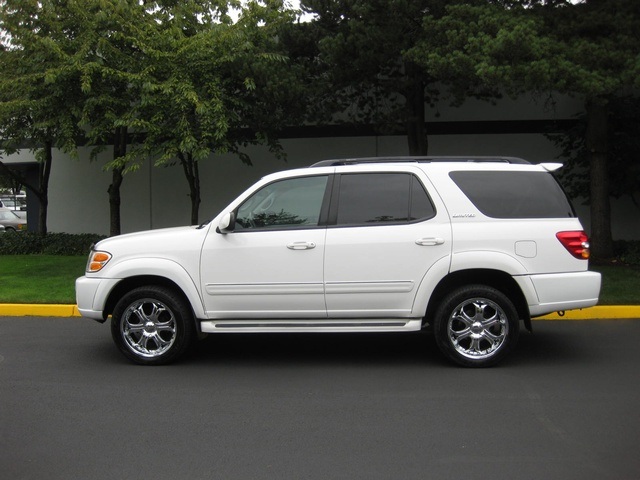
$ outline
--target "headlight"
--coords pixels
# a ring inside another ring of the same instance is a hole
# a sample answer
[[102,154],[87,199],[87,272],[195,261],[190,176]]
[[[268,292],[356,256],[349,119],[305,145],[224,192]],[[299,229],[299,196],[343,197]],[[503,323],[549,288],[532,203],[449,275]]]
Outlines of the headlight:
[[90,273],[94,273],[100,271],[109,261],[113,257],[110,253],[102,251],[92,251],[89,257],[88,264],[87,262],[86,272]]

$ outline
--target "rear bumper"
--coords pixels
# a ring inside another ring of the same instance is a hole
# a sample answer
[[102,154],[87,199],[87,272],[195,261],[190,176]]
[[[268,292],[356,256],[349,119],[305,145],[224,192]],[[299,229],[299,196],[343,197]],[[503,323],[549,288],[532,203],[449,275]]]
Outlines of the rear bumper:
[[554,312],[590,307],[597,304],[601,286],[601,277],[600,273],[588,271],[580,272],[536,275],[529,276],[537,297],[538,302],[529,305],[531,317],[539,316]]

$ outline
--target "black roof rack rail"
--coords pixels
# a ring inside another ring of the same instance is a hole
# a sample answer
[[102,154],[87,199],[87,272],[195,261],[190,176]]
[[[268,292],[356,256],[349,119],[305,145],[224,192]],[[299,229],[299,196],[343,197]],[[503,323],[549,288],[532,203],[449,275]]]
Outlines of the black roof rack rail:
[[399,157],[376,157],[356,158],[325,160],[313,164],[309,167],[320,167],[378,163],[425,163],[448,162],[492,163],[530,164],[530,162],[521,158],[513,157],[485,156],[403,156]]

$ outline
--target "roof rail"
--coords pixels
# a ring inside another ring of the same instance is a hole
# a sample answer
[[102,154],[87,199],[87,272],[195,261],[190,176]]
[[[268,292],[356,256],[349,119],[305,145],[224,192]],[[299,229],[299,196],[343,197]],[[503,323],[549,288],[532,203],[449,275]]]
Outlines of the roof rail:
[[524,159],[513,157],[472,156],[471,156],[405,156],[401,157],[375,157],[357,158],[324,160],[313,164],[309,167],[320,167],[377,163],[425,163],[448,162],[492,163],[528,164],[532,164]]

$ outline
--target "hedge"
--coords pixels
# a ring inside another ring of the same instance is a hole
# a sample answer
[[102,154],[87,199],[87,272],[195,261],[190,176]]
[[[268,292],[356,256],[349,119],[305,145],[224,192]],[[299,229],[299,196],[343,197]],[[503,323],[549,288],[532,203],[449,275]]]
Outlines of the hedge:
[[106,238],[106,236],[94,234],[83,234],[49,233],[44,235],[32,232],[9,233],[5,233],[0,234],[0,255],[21,255],[36,254],[59,255],[87,255],[92,244],[97,242],[102,239]]
[[615,241],[614,244],[614,253],[617,259],[624,264],[640,266],[640,241]]

